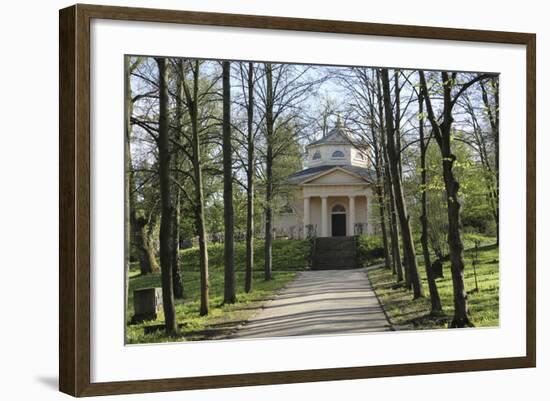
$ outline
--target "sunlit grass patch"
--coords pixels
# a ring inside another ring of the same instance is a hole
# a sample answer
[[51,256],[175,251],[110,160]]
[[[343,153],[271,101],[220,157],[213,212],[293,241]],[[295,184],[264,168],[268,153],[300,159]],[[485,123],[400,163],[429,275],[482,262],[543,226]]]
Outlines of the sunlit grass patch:
[[[273,241],[272,256],[272,264],[274,270],[303,270],[309,266],[311,257],[311,244],[309,240],[289,240],[282,239]],[[197,247],[194,247],[180,251],[180,264],[184,270],[198,270],[199,262],[199,252]],[[208,249],[209,265],[211,269],[223,269],[223,256],[224,248],[223,244],[209,244]],[[244,270],[246,261],[246,246],[244,242],[239,242],[235,244],[235,264],[236,270]],[[257,239],[254,243],[254,259],[256,267],[262,267],[264,263],[264,241]]]
[[[402,286],[396,286],[395,279],[390,270],[383,268],[370,270],[368,274],[374,288],[393,325],[413,329],[429,329],[446,327],[453,314],[453,288],[450,269],[450,262],[445,262],[443,268],[445,278],[436,280],[443,309],[441,316],[430,316],[430,306],[429,291],[424,266],[419,257],[419,270],[422,280],[425,297],[412,301],[412,292],[407,290]],[[470,249],[464,252],[465,266],[465,285],[468,296],[471,320],[476,327],[493,327],[499,325],[499,261],[498,245],[489,245],[478,248],[478,264],[476,268],[478,287],[479,291],[475,291],[475,276],[472,261],[474,250]]]
[[[217,269],[210,272],[210,313],[206,316],[199,316],[200,277],[197,271],[183,271],[184,291],[186,297],[182,300],[176,300],[176,310],[177,322],[180,329],[177,337],[167,337],[162,327],[164,319],[162,310],[156,320],[133,325],[127,325],[127,344],[198,340],[222,337],[256,313],[265,301],[269,299],[294,278],[296,272],[273,272],[274,279],[270,281],[264,281],[262,272],[254,272],[253,289],[249,294],[243,291],[244,272],[238,271],[236,276],[238,285],[237,303],[229,305],[223,305],[223,270]],[[160,274],[155,273],[143,276],[135,276],[130,278],[129,302],[126,321],[129,322],[133,314],[133,292],[136,288],[161,287]],[[144,332],[146,327],[157,327],[160,329],[150,333]]]

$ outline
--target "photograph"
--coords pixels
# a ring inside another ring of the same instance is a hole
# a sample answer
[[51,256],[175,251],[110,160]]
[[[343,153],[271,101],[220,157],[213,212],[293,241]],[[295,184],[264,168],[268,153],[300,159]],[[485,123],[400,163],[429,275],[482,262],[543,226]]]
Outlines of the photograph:
[[340,1],[160,0],[103,0],[90,4],[53,0],[6,2],[2,15],[3,93],[2,190],[2,319],[0,365],[7,374],[0,388],[0,399],[52,401],[75,399],[154,401],[321,401],[378,399],[416,401],[541,400],[550,376],[550,347],[543,346],[550,327],[549,255],[545,251],[545,228],[550,225],[550,185],[543,185],[550,170],[550,134],[544,111],[549,108],[550,25],[544,3],[465,0],[451,8],[436,0],[377,2]]
[[422,70],[422,66],[373,66],[300,64],[281,61],[212,59],[130,54],[124,55],[124,132],[118,133],[124,141],[125,266],[112,266],[125,275],[125,344],[250,339],[388,332],[499,327],[499,71]]

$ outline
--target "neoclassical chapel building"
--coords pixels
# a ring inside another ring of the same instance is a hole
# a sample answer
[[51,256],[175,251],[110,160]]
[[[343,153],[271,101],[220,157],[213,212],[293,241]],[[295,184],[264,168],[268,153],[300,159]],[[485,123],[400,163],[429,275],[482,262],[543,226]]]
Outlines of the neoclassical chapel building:
[[295,173],[287,178],[287,183],[293,196],[289,198],[289,204],[274,218],[274,227],[277,236],[287,236],[292,238],[350,236],[361,234],[373,234],[374,229],[371,220],[373,197],[372,183],[373,175],[366,149],[362,149],[353,144],[350,135],[338,119],[334,128],[324,137],[306,146],[304,165],[305,169]]

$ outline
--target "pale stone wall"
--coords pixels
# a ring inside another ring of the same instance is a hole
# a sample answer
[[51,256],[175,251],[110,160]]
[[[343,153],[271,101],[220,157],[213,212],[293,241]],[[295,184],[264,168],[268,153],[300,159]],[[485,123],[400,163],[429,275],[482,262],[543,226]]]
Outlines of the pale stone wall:
[[370,166],[369,160],[366,153],[359,150],[355,148],[351,148],[351,161],[352,165],[355,165],[361,167],[365,167],[365,168]]
[[[358,156],[361,152],[351,145],[341,144],[321,144],[310,146],[308,149],[307,159],[305,161],[306,168],[316,167],[322,165],[353,165],[361,167],[368,167],[368,159],[365,154],[363,159],[359,158]],[[332,156],[335,151],[340,151],[344,153],[344,158],[333,158]],[[322,154],[320,159],[313,159],[313,155],[318,151]]]
[[302,189],[298,187],[291,203],[294,213],[288,213],[274,214],[273,226],[275,230],[275,234],[276,238],[287,237],[293,239],[303,238],[303,204]]

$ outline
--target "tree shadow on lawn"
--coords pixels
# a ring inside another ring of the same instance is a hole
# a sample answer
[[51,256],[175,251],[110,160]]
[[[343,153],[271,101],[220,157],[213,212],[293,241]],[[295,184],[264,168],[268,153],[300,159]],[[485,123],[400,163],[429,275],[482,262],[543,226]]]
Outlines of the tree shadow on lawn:
[[441,328],[447,328],[452,318],[452,317],[448,315],[443,313],[439,314],[432,314],[430,313],[425,315],[419,316],[409,320],[405,323],[412,325],[414,329],[422,328],[426,329]]

